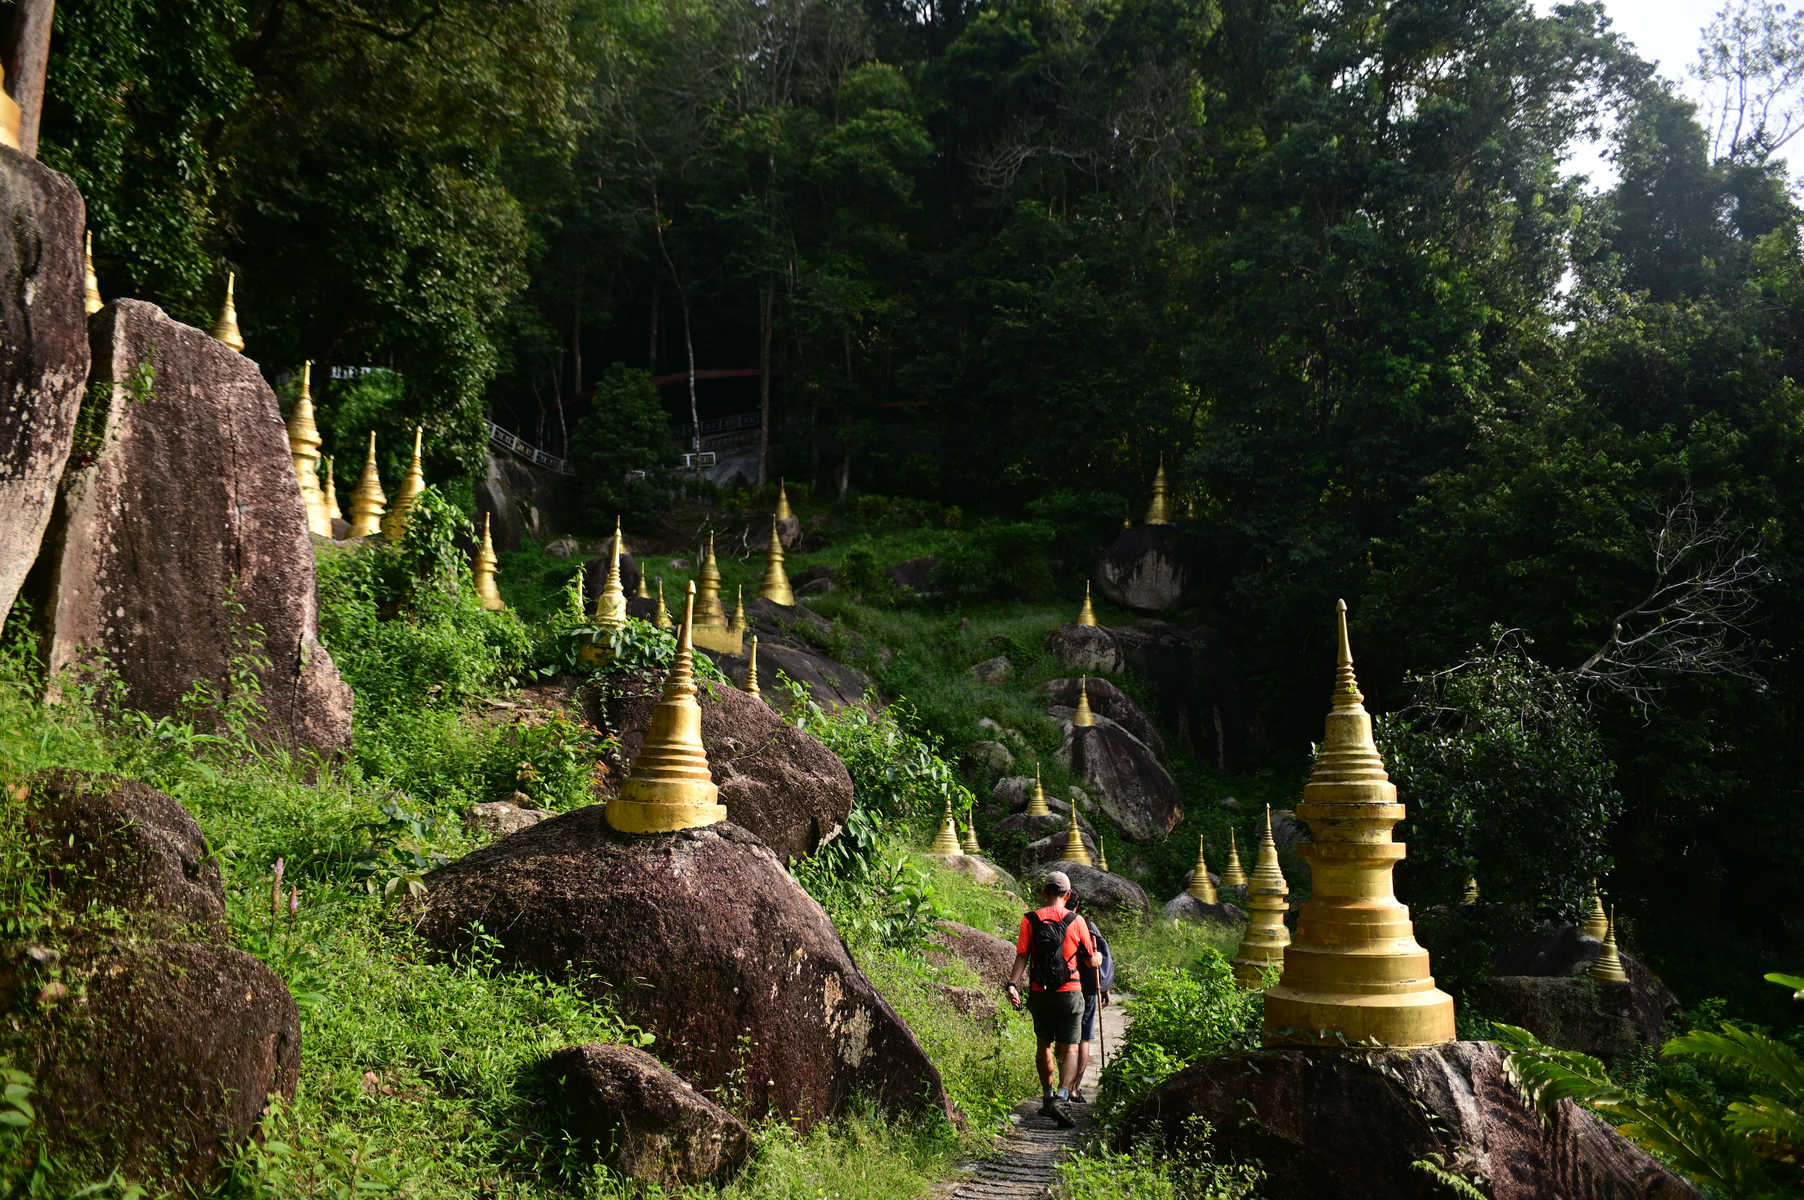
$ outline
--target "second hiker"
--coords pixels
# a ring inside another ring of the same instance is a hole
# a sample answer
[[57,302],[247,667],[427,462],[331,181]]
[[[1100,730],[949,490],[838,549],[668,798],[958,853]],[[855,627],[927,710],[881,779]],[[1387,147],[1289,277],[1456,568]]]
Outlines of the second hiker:
[[1083,917],[1066,909],[1072,886],[1065,872],[1051,871],[1042,887],[1042,907],[1024,915],[1017,941],[1017,952],[1006,987],[1009,1000],[1019,1009],[1023,1004],[1019,985],[1025,974],[1032,988],[1025,1005],[1033,1018],[1037,1045],[1036,1060],[1043,1091],[1042,1113],[1066,1129],[1075,1124],[1060,1102],[1068,1099],[1076,1080],[1084,1001],[1077,964],[1097,969],[1102,963]]
[[[1095,953],[1100,959],[1100,964],[1093,967],[1083,960],[1077,963],[1084,1003],[1077,1057],[1076,1072],[1069,1090],[1071,1102],[1085,1103],[1082,1089],[1090,1062],[1092,1041],[1097,1041],[1100,1030],[1100,1009],[1110,1005],[1115,968],[1110,947],[1101,929],[1091,919],[1085,918]],[[1074,894],[1068,898],[1067,910],[1081,913],[1080,898]]]

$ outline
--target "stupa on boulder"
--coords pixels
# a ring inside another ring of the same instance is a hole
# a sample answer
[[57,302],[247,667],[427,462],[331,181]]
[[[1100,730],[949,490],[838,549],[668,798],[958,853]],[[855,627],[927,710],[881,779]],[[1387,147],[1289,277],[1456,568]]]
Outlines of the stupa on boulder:
[[235,285],[235,273],[228,273],[228,282],[220,312],[211,331],[211,336],[239,353],[244,351],[246,344],[240,332],[237,320],[234,295]]
[[416,426],[412,456],[410,464],[382,522],[382,532],[389,541],[397,541],[403,536],[411,517],[411,510],[425,487],[422,462],[422,427]]
[[955,858],[962,856],[964,852],[957,829],[957,825],[948,802],[933,843],[930,848],[929,853],[934,855]]
[[286,427],[295,470],[310,532],[319,536],[332,537],[332,529],[319,479],[320,446],[322,441],[316,423],[310,388],[311,360],[303,364],[300,391],[291,410]]
[[1161,454],[1153,483],[1152,496],[1144,521],[1146,525],[1168,525],[1173,523],[1165,465]]
[[603,587],[597,598],[591,618],[595,624],[604,628],[619,629],[625,626],[627,619],[627,604],[620,571],[620,558],[622,543],[620,524],[617,517],[616,529],[610,543],[610,563]]
[[1291,940],[1286,925],[1288,886],[1283,875],[1272,830],[1270,809],[1268,804],[1254,871],[1247,886],[1244,906],[1248,915],[1248,922],[1232,964],[1236,980],[1244,987],[1256,987],[1263,983],[1267,971],[1282,964],[1284,950]]
[[376,451],[376,435],[373,429],[369,435],[366,462],[361,476],[352,494],[348,537],[359,539],[379,533],[387,499],[381,487]]
[[767,559],[764,573],[759,584],[757,595],[761,598],[782,606],[795,606],[796,599],[784,567],[784,552],[776,522],[783,518],[780,510],[778,517],[773,519],[771,535],[767,550]]

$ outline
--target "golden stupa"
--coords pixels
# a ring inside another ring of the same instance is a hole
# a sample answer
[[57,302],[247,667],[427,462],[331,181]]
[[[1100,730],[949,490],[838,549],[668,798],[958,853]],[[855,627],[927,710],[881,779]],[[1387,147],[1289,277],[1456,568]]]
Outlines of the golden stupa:
[[369,436],[368,451],[363,472],[351,496],[350,528],[347,536],[353,538],[367,537],[379,532],[386,501],[380,482],[376,451],[376,435],[373,430]]
[[929,853],[951,857],[963,857],[964,851],[957,830],[956,823],[948,803]]
[[498,591],[496,580],[498,568],[498,559],[493,546],[490,528],[490,514],[485,513],[481,541],[474,556],[473,567],[475,590],[484,609],[491,611],[503,611],[506,606]]
[[1480,889],[1476,875],[1470,875],[1466,882],[1460,903],[1464,905],[1476,905],[1480,898]]
[[627,619],[627,606],[620,573],[619,563],[622,545],[622,538],[618,516],[616,530],[610,543],[609,566],[603,587],[599,593],[591,617],[593,623],[603,628],[618,629],[625,627]]
[[1609,927],[1609,920],[1598,887],[1597,882],[1594,878],[1579,921],[1579,931],[1583,934],[1601,941],[1605,937]]
[[1288,885],[1283,876],[1271,824],[1270,808],[1268,804],[1254,870],[1247,885],[1244,903],[1248,918],[1241,942],[1232,963],[1236,979],[1244,988],[1262,985],[1269,968],[1282,965],[1284,950],[1291,940],[1286,924]]
[[1406,848],[1391,839],[1392,827],[1405,816],[1372,738],[1372,725],[1356,681],[1347,630],[1345,603],[1337,604],[1338,662],[1331,709],[1298,814],[1308,825],[1314,840],[1301,851],[1312,867],[1313,893],[1300,912],[1296,936],[1285,955],[1283,978],[1264,997],[1264,1039],[1267,1043],[1364,1044],[1403,1048],[1440,1044],[1455,1038],[1453,998],[1433,985],[1428,954],[1415,940],[1407,908],[1394,897],[1392,872]]
[[1230,851],[1226,865],[1220,875],[1221,885],[1228,887],[1246,887],[1248,878],[1242,866],[1238,856],[1236,831],[1230,830]]
[[657,605],[653,621],[654,625],[659,629],[668,630],[673,628],[674,624],[666,606],[662,581],[659,576],[657,594]]
[[329,455],[324,458],[326,474],[323,492],[323,503],[329,524],[334,521],[341,521],[345,519],[338,502],[333,471],[333,460]]
[[1048,805],[1042,784],[1039,767],[1037,765],[1032,796],[1024,811],[1028,815],[1042,816],[1053,814]]
[[735,608],[728,623],[729,630],[736,632],[743,636],[748,627],[743,600],[743,586],[737,586]]
[[779,484],[779,491],[775,508],[775,519],[779,521],[790,520],[794,516],[787,497],[785,481],[780,477]]
[[650,600],[651,597],[645,573],[642,568],[638,574],[635,591],[634,598]]
[[728,620],[720,596],[721,577],[715,552],[714,537],[711,532],[698,574],[698,586],[695,623],[697,627],[708,627],[728,628]]
[[1173,523],[1165,465],[1161,454],[1153,483],[1152,497],[1144,521],[1148,525],[1167,525]]
[[211,331],[211,336],[225,344],[235,351],[242,353],[245,348],[245,343],[241,335],[237,321],[234,296],[235,284],[235,273],[228,273],[228,284],[220,313]]
[[792,606],[796,603],[795,596],[784,567],[784,553],[776,524],[778,517],[773,519],[765,569],[756,595],[773,603],[784,606]]
[[1073,727],[1093,727],[1095,723],[1094,715],[1090,706],[1087,694],[1087,676],[1080,677],[1080,692],[1073,718]]
[[99,288],[92,253],[92,235],[91,231],[86,234],[84,252],[84,301],[86,314],[90,316],[99,311],[104,305]]
[[1219,903],[1219,898],[1210,874],[1206,860],[1204,839],[1199,836],[1198,854],[1193,869],[1190,881],[1186,888],[1186,893],[1205,904],[1212,905]]
[[605,819],[614,829],[629,833],[663,833],[715,824],[727,819],[726,807],[718,803],[718,787],[714,784],[700,734],[701,712],[696,696],[693,643],[694,585],[690,584],[683,622],[679,630],[672,666],[642,746],[616,796],[605,805]]
[[963,847],[967,855],[974,856],[980,856],[982,852],[976,836],[974,818],[967,817],[966,828],[963,843]]
[[1086,580],[1085,596],[1075,623],[1081,626],[1094,627],[1098,625],[1092,603],[1090,582]]
[[412,508],[425,486],[424,481],[421,455],[422,427],[416,426],[412,457],[407,471],[398,487],[392,504],[382,523],[383,534],[389,541],[397,541],[404,535],[410,518]]
[[1065,846],[1061,856],[1063,861],[1070,861],[1093,866],[1093,861],[1083,841],[1078,821],[1077,805],[1074,800],[1071,806],[1071,817]]
[[747,682],[744,690],[747,694],[757,697],[761,697],[757,671],[757,660],[758,638],[754,635],[751,639],[749,648],[747,666]]
[[301,387],[286,424],[293,463],[310,530],[313,534],[331,538],[332,529],[319,479],[320,447],[322,440],[316,424],[310,388],[311,360],[303,364]]
[[1099,831],[1095,836],[1097,850],[1095,866],[1106,874],[1109,870],[1103,839]]
[[1586,973],[1592,980],[1600,982],[1628,982],[1629,978],[1620,955],[1614,930],[1614,911],[1612,907],[1607,917],[1602,949]]

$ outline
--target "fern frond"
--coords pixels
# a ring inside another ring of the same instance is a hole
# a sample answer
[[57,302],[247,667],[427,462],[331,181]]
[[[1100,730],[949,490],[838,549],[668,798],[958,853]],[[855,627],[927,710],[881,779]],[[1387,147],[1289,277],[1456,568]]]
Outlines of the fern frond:
[[1766,1034],[1724,1023],[1719,1032],[1695,1030],[1666,1042],[1662,1052],[1664,1056],[1700,1059],[1745,1070],[1756,1082],[1778,1088],[1788,1104],[1804,1104],[1804,1056],[1791,1046]]
[[1596,1103],[1596,1108],[1619,1121],[1618,1131],[1696,1181],[1719,1187],[1736,1196],[1760,1196],[1772,1187],[1762,1164],[1746,1141],[1729,1133],[1722,1123],[1680,1094],[1668,1090],[1664,1098],[1620,1096]]
[[1772,1097],[1755,1095],[1746,1100],[1733,1101],[1728,1106],[1724,1124],[1752,1139],[1757,1154],[1793,1165],[1804,1164],[1804,1114],[1798,1108]]
[[1506,1075],[1528,1101],[1544,1118],[1550,1117],[1560,1100],[1569,1098],[1581,1103],[1592,1104],[1621,1095],[1620,1089],[1611,1083],[1601,1061],[1579,1052],[1546,1046],[1525,1030],[1515,1026],[1497,1025],[1499,1043],[1512,1048],[1505,1060]]
[[1794,989],[1794,999],[1804,1000],[1804,978],[1775,972],[1766,974],[1764,977],[1767,981],[1776,983]]

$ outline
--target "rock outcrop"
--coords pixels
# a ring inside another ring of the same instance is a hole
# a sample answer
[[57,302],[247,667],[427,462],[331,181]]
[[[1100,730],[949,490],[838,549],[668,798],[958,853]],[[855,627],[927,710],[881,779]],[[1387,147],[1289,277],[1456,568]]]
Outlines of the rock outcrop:
[[773,1114],[807,1128],[863,1095],[887,1111],[952,1113],[940,1076],[906,1025],[860,972],[830,920],[757,837],[730,823],[660,835],[626,835],[610,829],[598,805],[550,819],[431,873],[416,925],[421,937],[444,953],[464,952],[485,929],[500,964],[568,981],[652,1032],[670,1067],[746,1119]]
[[1117,1140],[1123,1146],[1157,1135],[1168,1150],[1184,1143],[1186,1121],[1196,1116],[1214,1125],[1210,1154],[1219,1160],[1260,1160],[1267,1175],[1260,1194],[1276,1200],[1352,1195],[1369,1200],[1435,1200],[1448,1194],[1443,1184],[1411,1164],[1428,1159],[1468,1178],[1484,1177],[1483,1192],[1494,1200],[1628,1200],[1698,1200],[1696,1191],[1605,1123],[1567,1100],[1547,1124],[1523,1102],[1506,1077],[1502,1049],[1489,1042],[1456,1042],[1417,1051],[1266,1050],[1205,1060],[1161,1082],[1128,1114]]
[[[813,737],[783,720],[768,704],[730,686],[702,686],[697,697],[702,711],[701,730],[713,779],[732,822],[757,836],[784,861],[806,856],[837,834],[852,809],[852,782],[842,762]],[[630,761],[641,748],[664,682],[647,674],[620,678],[583,693],[592,722],[619,735],[622,755]]]
[[[528,537],[546,545],[549,552],[556,554],[557,534],[568,527],[568,519],[573,510],[574,476],[558,474],[545,467],[536,466],[510,452],[490,447],[485,475],[475,483],[475,498],[479,514],[490,514],[492,541],[499,552],[519,551]],[[570,556],[567,548],[560,557]]]
[[[17,1065],[38,1080],[33,1100],[46,1141],[61,1156],[89,1155],[118,1165],[125,1177],[175,1190],[207,1191],[220,1180],[231,1153],[254,1134],[270,1096],[293,1097],[302,1047],[297,1008],[283,981],[258,960],[234,948],[204,942],[106,942],[96,951],[68,957],[58,966],[67,994],[35,1018],[23,1047],[12,1047]],[[46,1001],[27,974],[25,987]]]
[[86,205],[67,177],[10,148],[0,147],[0,212],[5,232],[0,234],[0,515],[0,627],[37,557],[72,446],[90,358],[84,298],[83,238]]
[[1138,525],[1122,531],[1097,562],[1094,579],[1101,594],[1123,606],[1145,613],[1163,612],[1187,606],[1199,600],[1204,571],[1201,549],[1185,530],[1175,525]]
[[1133,881],[1088,865],[1067,861],[1056,861],[1030,873],[1031,894],[1038,896],[1048,872],[1055,869],[1065,872],[1071,881],[1073,894],[1079,898],[1084,911],[1134,917],[1142,921],[1150,915],[1152,906],[1145,892]]
[[1150,750],[1161,764],[1169,758],[1164,740],[1139,706],[1116,685],[1105,679],[1092,678],[1081,684],[1079,679],[1054,679],[1035,689],[1034,697],[1058,709],[1075,711],[1081,686],[1087,693],[1089,703],[1094,715],[1107,719],[1120,726]]
[[599,1147],[605,1162],[621,1174],[665,1189],[724,1183],[739,1171],[749,1155],[751,1142],[746,1125],[640,1049],[614,1045],[584,1044],[559,1050],[547,1063],[547,1071],[562,1089],[569,1132]]
[[1098,715],[1093,726],[1079,727],[1070,724],[1071,710],[1060,708],[1053,712],[1066,722],[1066,737],[1056,755],[1085,783],[1090,794],[1125,836],[1136,842],[1149,843],[1163,840],[1185,816],[1174,783],[1151,749],[1109,718]]
[[469,806],[465,813],[466,824],[473,829],[497,837],[506,836],[532,826],[545,819],[546,813],[506,800],[483,802]]
[[929,940],[938,948],[927,951],[928,962],[940,965],[955,958],[963,962],[975,973],[985,988],[1000,989],[1007,980],[1015,957],[1014,943],[996,935],[957,922],[941,920]]
[[196,821],[178,802],[142,783],[114,776],[66,769],[41,771],[29,781],[24,797],[24,829],[38,846],[34,852],[61,909],[75,914],[116,908],[134,915],[134,931],[166,936],[181,933],[210,940],[223,936],[225,916],[223,879]]
[[1233,903],[1223,902],[1210,905],[1185,892],[1181,892],[1163,905],[1163,911],[1169,919],[1200,924],[1225,925],[1245,925],[1247,917],[1243,910]]
[[1045,645],[1055,660],[1069,669],[1087,675],[1110,675],[1119,672],[1124,665],[1120,650],[1112,631],[1108,628],[1067,623],[1046,634]]
[[1679,1000],[1658,976],[1627,951],[1618,950],[1629,982],[1597,982],[1585,976],[1603,945],[1568,923],[1549,933],[1527,938],[1497,955],[1495,975],[1478,986],[1477,995],[1488,1017],[1525,1028],[1547,1044],[1580,1051],[1613,1063],[1663,1040],[1666,1023],[1679,1011]]
[[66,471],[38,566],[28,583],[45,630],[43,649],[52,673],[104,656],[125,687],[125,702],[154,714],[179,714],[197,681],[231,703],[233,675],[260,654],[261,735],[299,748],[336,752],[350,745],[352,696],[317,637],[317,602],[313,550],[285,429],[273,392],[250,360],[147,303],[121,299],[92,318],[93,347],[94,457]]

